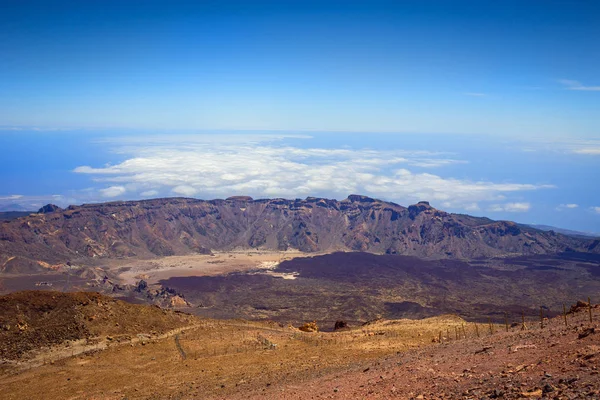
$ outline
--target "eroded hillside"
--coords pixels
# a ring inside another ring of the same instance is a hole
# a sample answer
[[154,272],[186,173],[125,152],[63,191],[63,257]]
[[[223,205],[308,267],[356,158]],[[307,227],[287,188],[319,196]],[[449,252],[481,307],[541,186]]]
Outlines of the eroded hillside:
[[85,292],[65,293],[53,291],[26,291],[0,296],[0,360],[18,360],[32,357],[36,352],[68,341],[73,342],[81,341],[97,343],[106,339],[115,340],[125,337],[132,338],[138,333],[161,334],[170,330],[190,325],[196,318],[187,315],[146,305],[135,305],[93,292]]
[[0,224],[0,271],[13,272],[43,270],[71,260],[88,261],[99,258],[149,257],[198,253],[237,248],[257,248],[279,250],[294,248],[306,252],[346,250],[409,255],[433,258],[468,258],[509,254],[534,254],[567,251],[600,252],[600,240],[575,238],[550,232],[544,232],[512,223],[443,212],[424,202],[406,208],[396,204],[356,195],[341,201],[313,198],[292,200],[276,199],[254,200],[244,197],[208,201],[178,198],[72,206],[65,210],[48,208],[39,213]]

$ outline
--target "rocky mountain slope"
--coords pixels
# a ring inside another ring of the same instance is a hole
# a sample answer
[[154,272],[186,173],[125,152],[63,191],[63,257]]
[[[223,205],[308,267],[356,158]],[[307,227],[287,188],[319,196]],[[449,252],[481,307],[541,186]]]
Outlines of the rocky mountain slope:
[[407,207],[362,196],[352,195],[341,201],[310,197],[304,200],[267,199],[259,200],[243,197],[207,201],[194,199],[176,198],[72,206],[64,210],[49,206],[30,216],[0,223],[0,272],[18,268],[50,268],[55,264],[75,260],[84,262],[93,258],[144,257],[162,256],[238,248],[260,248],[282,250],[294,248],[307,252],[347,250],[410,255],[433,258],[467,258],[493,256],[511,253],[531,254],[569,251],[600,252],[600,240],[575,238],[551,232],[544,232],[512,223],[443,212],[423,202]]

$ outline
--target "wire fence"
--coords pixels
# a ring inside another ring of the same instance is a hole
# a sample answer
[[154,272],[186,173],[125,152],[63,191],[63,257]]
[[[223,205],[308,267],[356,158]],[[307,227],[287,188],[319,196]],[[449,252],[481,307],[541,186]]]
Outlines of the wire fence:
[[[77,345],[71,344],[69,349],[60,353],[60,358],[93,352],[117,345],[129,344],[133,346],[137,344],[145,345],[156,342],[170,336],[174,336],[175,348],[181,360],[214,357],[250,352],[276,351],[281,348],[277,342],[298,342],[311,347],[345,347],[357,345],[370,345],[372,350],[400,350],[422,345],[432,342],[442,344],[465,339],[481,338],[505,332],[541,330],[560,325],[567,327],[574,325],[573,312],[585,312],[587,320],[591,323],[595,322],[597,310],[588,298],[588,303],[580,301],[568,308],[564,303],[560,314],[556,312],[552,314],[563,318],[550,318],[551,313],[549,309],[540,306],[540,315],[536,317],[522,313],[504,313],[501,319],[488,317],[487,322],[468,322],[458,317],[453,321],[437,323],[437,332],[432,329],[433,323],[426,320],[414,320],[409,322],[411,327],[392,321],[388,324],[372,325],[332,332],[302,332],[296,329],[276,325],[267,327],[264,323],[238,320],[232,321],[204,320],[193,326],[180,328],[160,335],[139,334],[133,336],[88,338]],[[57,359],[50,354],[44,354],[38,360],[38,365]],[[45,330],[65,326],[59,323],[36,328],[31,331]],[[184,335],[188,331],[192,332]]]

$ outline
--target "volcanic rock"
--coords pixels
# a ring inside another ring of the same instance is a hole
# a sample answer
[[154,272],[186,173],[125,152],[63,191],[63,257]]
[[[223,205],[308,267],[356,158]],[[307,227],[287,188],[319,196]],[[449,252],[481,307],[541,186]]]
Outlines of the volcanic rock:
[[318,332],[319,329],[318,328],[316,321],[311,321],[313,322],[307,322],[298,328],[300,331],[307,332]]
[[297,249],[306,252],[321,252],[335,250],[365,251],[373,253],[401,254],[429,258],[466,258],[500,256],[511,254],[537,254],[573,251],[600,253],[600,249],[592,240],[545,232],[513,223],[444,212],[434,208],[425,201],[407,207],[359,195],[351,195],[343,201],[310,197],[304,200],[268,199],[256,200],[243,196],[208,201],[185,198],[160,199],[71,206],[64,210],[50,205],[43,208],[44,212],[31,215],[0,224],[0,267],[12,260],[44,262],[52,265],[74,260],[85,262],[96,258],[149,257],[198,253],[209,254],[211,250],[228,250],[238,248],[255,248],[269,250]]
[[334,326],[334,330],[339,330],[345,328],[349,327],[348,326],[347,322],[342,320],[337,320],[339,321],[336,321]]
[[53,204],[47,204],[38,210],[38,213],[45,214],[61,211],[63,210],[63,209]]

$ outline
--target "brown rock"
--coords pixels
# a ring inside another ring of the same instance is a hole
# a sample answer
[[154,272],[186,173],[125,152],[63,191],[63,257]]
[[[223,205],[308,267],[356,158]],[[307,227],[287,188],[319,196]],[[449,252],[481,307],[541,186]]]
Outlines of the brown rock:
[[49,213],[31,215],[0,224],[0,255],[10,260],[1,268],[15,272],[40,270],[40,261],[52,266],[69,261],[74,257],[102,258],[183,255],[192,252],[209,254],[211,249],[225,249],[235,246],[281,250],[294,248],[307,252],[341,249],[428,257],[432,255],[449,258],[466,258],[502,255],[507,252],[529,254],[561,252],[567,250],[600,253],[600,247],[592,240],[548,233],[508,222],[448,213],[435,209],[425,201],[406,207],[359,195],[352,195],[341,201],[311,198],[304,200],[271,199],[259,200],[243,197],[207,201],[182,198],[159,199],[73,206],[64,210],[56,209]]
[[339,321],[336,321],[334,326],[334,330],[339,330],[345,328],[349,327],[348,326],[347,322],[342,320],[337,320]]
[[318,332],[318,327],[315,320],[311,322],[307,322],[305,323],[301,326],[298,329],[305,332]]

